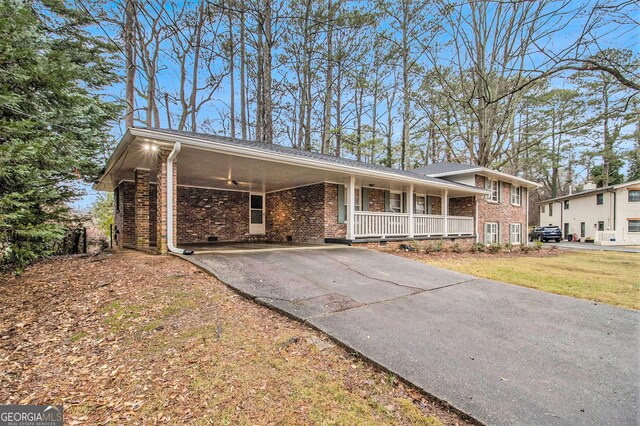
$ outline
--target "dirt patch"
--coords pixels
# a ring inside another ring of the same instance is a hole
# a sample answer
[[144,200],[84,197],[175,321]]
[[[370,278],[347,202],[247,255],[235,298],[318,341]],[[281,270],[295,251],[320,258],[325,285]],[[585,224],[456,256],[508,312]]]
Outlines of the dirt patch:
[[0,404],[64,404],[66,424],[144,423],[197,424],[441,424],[469,424],[442,405],[330,342],[324,335],[240,296],[194,266],[174,257],[152,256],[130,251],[121,251],[108,255],[58,258],[32,266],[20,277],[0,276]]

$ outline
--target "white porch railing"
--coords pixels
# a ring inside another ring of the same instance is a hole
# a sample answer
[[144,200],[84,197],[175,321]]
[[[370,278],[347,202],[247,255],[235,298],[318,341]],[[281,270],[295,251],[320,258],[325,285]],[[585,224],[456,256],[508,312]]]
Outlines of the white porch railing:
[[[410,237],[410,227],[409,214],[403,213],[387,213],[359,211],[354,213],[354,237],[359,238],[378,237],[382,238],[393,237]],[[413,236],[417,237],[455,235],[474,235],[474,217],[449,216],[447,219],[447,232],[445,235],[445,216],[439,215],[413,215]]]
[[421,236],[444,235],[444,216],[436,215],[414,215],[414,236]]
[[448,219],[448,235],[470,235],[474,233],[474,221],[473,217],[449,216]]
[[371,237],[386,237],[409,236],[409,214],[390,213],[370,212],[355,212],[354,217],[354,234],[356,238]]

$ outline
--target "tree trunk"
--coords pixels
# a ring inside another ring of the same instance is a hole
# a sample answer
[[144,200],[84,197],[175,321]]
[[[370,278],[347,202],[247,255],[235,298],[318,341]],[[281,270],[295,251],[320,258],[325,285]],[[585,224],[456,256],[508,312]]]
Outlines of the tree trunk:
[[256,141],[260,142],[264,142],[263,137],[263,58],[262,60],[263,52],[263,19],[259,16],[257,24],[257,44],[256,48],[257,52],[256,56],[257,60],[256,104],[255,135]]
[[240,82],[241,100],[240,98],[241,106],[241,132],[243,140],[247,140],[247,125],[246,104],[245,81],[245,63],[246,59],[245,42],[245,17],[244,12],[241,12],[240,17],[240,57],[240,76],[241,80]]
[[326,87],[324,107],[324,114],[321,151],[323,153],[329,152],[330,129],[331,123],[331,115],[333,67],[332,57],[333,13],[332,0],[328,0],[327,21],[327,36],[326,43],[327,47],[326,70]]
[[264,0],[264,26],[265,44],[263,50],[263,71],[264,75],[263,82],[264,131],[263,137],[265,142],[270,144],[273,143],[272,92],[272,48],[273,44],[272,33],[272,12],[271,8],[272,4],[272,0]]
[[231,138],[233,142],[235,139],[235,127],[236,123],[235,110],[235,61],[234,54],[235,50],[233,34],[233,17],[230,11],[228,15],[229,23],[229,44],[230,50],[229,54],[230,74],[230,120]]
[[135,0],[126,0],[124,36],[125,40],[126,78],[126,113],[125,120],[127,129],[134,126],[135,93],[135,79],[136,67],[135,63],[136,59],[135,50],[135,37],[134,28]]
[[408,42],[409,0],[403,0],[402,44],[403,84],[403,127],[402,134],[401,157],[401,168],[407,171],[410,167],[410,108],[409,65],[408,63],[409,49]]
[[341,68],[339,64],[337,69],[336,90],[336,137],[335,156],[340,157],[341,155],[341,139],[342,135],[341,110]]
[[196,34],[194,54],[193,75],[193,81],[191,94],[189,103],[189,107],[191,111],[191,131],[195,132],[197,129],[197,110],[196,106],[197,98],[197,88],[201,42],[202,28],[204,24],[204,0],[200,4],[198,14],[198,22],[196,30]]

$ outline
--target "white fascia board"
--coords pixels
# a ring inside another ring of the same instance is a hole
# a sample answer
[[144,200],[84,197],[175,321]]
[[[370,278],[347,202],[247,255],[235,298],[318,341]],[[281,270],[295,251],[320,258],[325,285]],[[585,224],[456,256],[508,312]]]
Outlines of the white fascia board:
[[477,167],[473,168],[467,169],[451,172],[447,172],[432,174],[426,176],[440,178],[459,175],[470,174],[474,173],[477,174],[483,174],[492,176],[496,176],[503,179],[516,181],[520,183],[529,188],[538,188],[542,186],[541,184],[522,178],[502,172],[487,168],[483,167]]
[[316,169],[376,178],[381,178],[423,185],[446,188],[480,194],[488,194],[486,190],[453,183],[439,182],[433,182],[407,176],[402,176],[387,172],[370,170],[346,165],[331,164],[312,158],[299,158],[280,153],[273,153],[247,147],[234,146],[226,143],[200,139],[190,136],[189,137],[159,132],[147,129],[134,129],[130,130],[133,135],[156,140],[163,140],[171,144],[178,141],[189,147],[227,154],[232,154],[236,156],[302,166]]

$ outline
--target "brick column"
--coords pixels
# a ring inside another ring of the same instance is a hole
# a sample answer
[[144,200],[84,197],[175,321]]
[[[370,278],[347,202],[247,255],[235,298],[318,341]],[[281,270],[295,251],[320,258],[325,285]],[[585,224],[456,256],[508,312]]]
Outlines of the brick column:
[[150,173],[149,170],[143,169],[135,169],[135,237],[136,247],[139,249],[149,249],[149,186],[149,177]]
[[[164,254],[168,253],[167,242],[167,161],[170,151],[165,150],[161,150],[158,155],[157,172],[156,180],[157,184],[157,247],[159,254]],[[176,243],[177,227],[177,207],[177,162],[174,162],[173,175],[174,209],[173,207],[174,223],[174,244]]]

